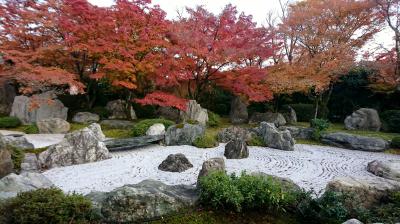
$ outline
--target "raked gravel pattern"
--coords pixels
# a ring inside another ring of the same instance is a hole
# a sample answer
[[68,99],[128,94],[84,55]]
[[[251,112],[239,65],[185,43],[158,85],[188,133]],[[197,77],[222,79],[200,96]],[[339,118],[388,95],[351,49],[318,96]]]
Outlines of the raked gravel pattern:
[[[109,191],[126,184],[134,184],[146,179],[155,179],[171,185],[180,184],[194,185],[203,162],[210,158],[223,157],[225,144],[221,144],[217,147],[212,149],[201,149],[190,146],[164,146],[154,145],[135,150],[112,153],[113,158],[98,162],[51,169],[43,173],[55,184],[66,192],[88,193],[92,191]],[[291,179],[306,190],[312,190],[318,195],[322,193],[327,183],[336,177],[345,176],[368,178],[379,178],[366,171],[367,162],[377,159],[385,160],[396,159],[400,160],[400,156],[380,153],[375,153],[349,150],[331,147],[297,144],[294,151],[283,151],[269,148],[257,147],[249,147],[249,158],[234,160],[225,158],[227,173],[239,173],[244,170],[249,173],[254,172],[261,172]],[[166,172],[158,170],[158,166],[169,154],[184,153],[194,167],[181,173]]]

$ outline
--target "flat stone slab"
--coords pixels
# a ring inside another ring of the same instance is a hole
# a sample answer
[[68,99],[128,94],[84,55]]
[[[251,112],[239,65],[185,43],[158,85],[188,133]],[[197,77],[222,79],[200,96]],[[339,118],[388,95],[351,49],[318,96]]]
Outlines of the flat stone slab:
[[[113,152],[111,159],[92,163],[52,169],[42,173],[47,177],[57,186],[66,192],[88,193],[92,191],[109,191],[127,184],[135,184],[147,179],[159,180],[169,185],[183,184],[188,185],[195,185],[204,161],[213,158],[220,157],[224,158],[224,152],[225,144],[221,144],[217,147],[205,150],[190,146],[167,146],[152,145],[134,150]],[[386,161],[396,159],[400,159],[400,155],[395,155],[342,149],[333,147],[296,144],[295,151],[285,151],[261,147],[249,147],[249,157],[241,160],[225,160],[227,173],[240,173],[243,169],[250,173],[259,172],[290,179],[307,190],[313,190],[320,195],[324,190],[328,182],[337,177],[350,177],[371,178],[376,180],[380,178],[367,171],[366,167],[372,158]],[[158,170],[158,165],[170,154],[183,153],[193,165],[193,167],[181,173],[165,172]]]
[[24,136],[27,140],[29,142],[33,144],[35,149],[36,148],[41,148],[49,146],[61,142],[64,137],[64,134],[25,134],[24,132],[14,131],[4,130],[0,130],[0,134],[5,135],[20,135]]
[[104,141],[104,142],[106,146],[109,151],[117,151],[133,149],[142,146],[146,146],[164,139],[164,135],[149,135],[147,136],[142,136],[130,138],[120,139],[109,139]]

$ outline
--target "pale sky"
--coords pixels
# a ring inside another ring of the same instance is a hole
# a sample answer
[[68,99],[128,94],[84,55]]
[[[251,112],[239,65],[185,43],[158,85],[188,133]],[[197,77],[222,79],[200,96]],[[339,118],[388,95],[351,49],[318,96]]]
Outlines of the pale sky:
[[[160,5],[161,9],[167,12],[167,19],[174,19],[177,15],[177,11],[181,12],[187,7],[193,8],[198,5],[203,5],[208,10],[216,14],[218,14],[223,9],[225,5],[230,4],[236,6],[239,12],[243,12],[248,15],[252,15],[254,20],[259,25],[265,24],[266,16],[269,11],[279,12],[279,0],[153,0],[152,3]],[[372,41],[362,50],[371,50],[377,48],[377,46],[382,45],[389,49],[393,44],[392,38],[393,34],[389,29],[377,34],[374,41]],[[100,6],[109,6],[113,4],[113,0],[87,0],[91,3]],[[291,0],[294,1],[298,0]]]

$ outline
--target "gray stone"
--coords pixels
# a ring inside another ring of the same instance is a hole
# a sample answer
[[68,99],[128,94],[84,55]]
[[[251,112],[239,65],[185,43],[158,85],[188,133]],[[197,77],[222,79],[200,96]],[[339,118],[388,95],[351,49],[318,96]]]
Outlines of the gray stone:
[[321,141],[322,143],[348,149],[365,151],[378,152],[382,152],[388,148],[389,144],[386,140],[379,138],[362,136],[349,134],[345,133],[338,132],[336,133],[331,133],[322,135]]
[[165,127],[164,125],[160,123],[156,123],[149,127],[147,131],[146,130],[146,135],[164,135],[165,133]]
[[178,123],[179,122],[181,122],[180,117],[180,112],[179,110],[172,107],[161,107],[157,109],[156,114],[160,117],[170,120],[171,120]]
[[0,81],[0,116],[3,115],[9,115],[11,111],[14,98],[17,94],[17,90],[11,81]]
[[40,167],[39,166],[38,160],[36,154],[32,153],[25,153],[25,155],[24,159],[21,164],[21,172],[38,172]]
[[33,149],[34,147],[34,145],[27,140],[24,136],[18,135],[4,135],[6,136],[0,135],[0,145],[4,145],[4,146],[8,145],[12,147],[23,149]]
[[106,223],[141,223],[159,218],[176,213],[182,210],[187,209],[195,205],[198,199],[196,188],[192,186],[182,185],[178,185],[172,186],[164,184],[159,181],[149,180],[145,180],[140,183],[133,185],[127,185],[118,188],[110,192],[93,192],[86,196],[93,202],[94,209],[103,220]]
[[129,129],[133,128],[134,124],[133,122],[126,120],[104,120],[99,123],[103,126],[105,126],[109,128],[116,129]]
[[30,124],[35,123],[41,120],[51,118],[59,118],[67,121],[67,117],[68,109],[62,103],[62,102],[56,99],[56,95],[52,92],[48,92],[36,95],[31,97],[23,96],[15,96],[10,116],[14,116],[20,119],[23,124]]
[[362,222],[356,219],[351,219],[349,220],[348,220],[342,223],[343,224],[364,224]]
[[133,119],[131,120],[137,119],[135,111],[134,111],[132,106],[129,104],[127,104],[125,100],[118,99],[118,100],[111,101],[107,103],[106,108],[109,112],[110,114],[109,119]]
[[225,162],[223,158],[212,158],[207,160],[202,164],[202,168],[199,173],[198,178],[198,182],[200,178],[208,175],[212,172],[217,171],[225,171]]
[[367,170],[377,176],[397,181],[400,181],[400,160],[389,160],[387,161],[375,160],[369,163],[368,162]]
[[342,193],[350,196],[351,204],[352,208],[364,208],[368,209],[374,206],[379,204],[382,199],[387,198],[390,193],[396,192],[400,190],[400,182],[386,179],[382,178],[366,179],[361,179],[350,177],[338,177],[331,181],[327,184],[326,191],[329,191],[338,193]]
[[263,139],[265,144],[269,147],[282,150],[289,151],[293,151],[294,149],[295,141],[288,130],[283,131],[279,131],[275,126],[275,125],[271,123],[261,122],[260,127],[260,135],[261,135]]
[[187,108],[185,112],[180,111],[180,120],[182,120],[184,122],[191,120],[196,121],[205,126],[208,121],[208,113],[206,109],[202,108],[200,104],[199,104],[194,100],[190,100],[187,104]]
[[312,139],[313,134],[314,130],[313,128],[298,127],[290,126],[282,126],[278,128],[280,129],[278,130],[283,131],[288,130],[293,138],[298,139]]
[[39,154],[38,159],[39,159],[39,163],[42,168],[49,168],[79,164],[93,162],[102,160],[107,159],[111,157],[108,150],[103,142],[105,138],[101,130],[100,125],[95,123],[86,128],[79,130],[66,134],[62,142],[51,146],[45,151]]
[[53,183],[43,175],[39,173],[33,173],[27,172],[19,175],[13,173],[8,175],[0,180],[0,199],[5,199],[17,196],[18,193],[23,192],[35,190],[41,188],[49,188],[54,187]]
[[263,122],[272,123],[277,127],[282,126],[286,124],[286,121],[284,117],[281,113],[274,113],[270,112],[262,113],[255,112],[251,117],[249,121],[249,123],[251,123],[255,124]]
[[222,129],[217,135],[217,138],[219,142],[226,143],[235,139],[242,139],[246,140],[246,141],[251,139],[252,135],[250,131],[244,128],[243,128],[236,126],[230,126],[230,127]]
[[66,133],[70,130],[70,126],[69,122],[59,118],[50,118],[48,119],[44,119],[37,122],[36,124],[39,130],[39,133],[48,134],[62,134]]
[[347,117],[346,118],[344,122],[345,124],[345,128],[349,130],[364,130],[379,131],[381,127],[381,123],[378,112],[374,109],[368,108],[362,108],[352,113],[354,114]]
[[135,149],[135,148],[148,145],[162,141],[164,139],[164,135],[150,135],[148,136],[142,136],[130,138],[122,139],[110,139],[103,141],[106,145],[109,151],[117,151]]
[[87,112],[78,112],[73,116],[72,121],[75,123],[85,124],[98,122],[100,119],[99,115],[93,113]]
[[13,172],[13,162],[11,158],[11,153],[4,147],[0,145],[0,178],[1,178]]
[[297,116],[296,112],[291,106],[287,106],[286,108],[286,112],[283,113],[283,115],[288,125],[289,124],[296,124],[297,122]]
[[247,106],[240,98],[241,97],[234,97],[231,103],[230,118],[232,124],[242,124],[247,123],[248,119],[248,115]]
[[239,159],[248,158],[249,154],[249,151],[247,147],[246,142],[242,139],[235,139],[226,144],[225,149],[224,156],[228,159]]
[[179,124],[171,126],[168,128],[165,134],[165,141],[166,145],[192,145],[193,142],[199,137],[203,136],[205,132],[205,127],[201,125],[184,123],[185,124]]
[[182,172],[193,167],[193,166],[183,153],[179,153],[177,154],[171,154],[159,165],[158,169],[163,171],[172,172]]

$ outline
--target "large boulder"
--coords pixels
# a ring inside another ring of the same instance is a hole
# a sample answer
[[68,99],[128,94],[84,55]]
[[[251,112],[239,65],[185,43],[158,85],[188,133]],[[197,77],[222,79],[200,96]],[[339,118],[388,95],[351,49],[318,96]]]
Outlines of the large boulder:
[[349,130],[364,130],[379,131],[381,127],[381,123],[378,112],[374,109],[368,108],[361,108],[353,113],[345,119],[344,124],[345,122],[345,128]]
[[297,115],[295,110],[290,106],[286,106],[285,111],[283,114],[284,117],[288,125],[289,124],[296,124],[297,122]]
[[225,171],[225,162],[223,158],[212,158],[207,160],[202,164],[202,168],[199,173],[198,178],[198,182],[200,178],[208,175],[212,172],[219,171]]
[[133,128],[134,124],[133,122],[126,120],[103,120],[99,123],[103,126],[105,126],[109,128],[116,129],[129,129]]
[[298,139],[310,139],[313,137],[314,129],[312,128],[299,127],[289,126],[282,126],[278,129],[282,131],[288,130],[293,138]]
[[369,163],[368,162],[367,170],[377,176],[393,180],[400,181],[400,160],[389,160],[387,161],[375,160]]
[[322,143],[338,147],[354,150],[368,151],[375,152],[382,152],[388,148],[389,144],[386,140],[380,138],[355,135],[344,133],[339,132],[335,133],[331,133],[322,135],[321,141]]
[[179,124],[171,126],[168,128],[165,134],[165,141],[166,145],[192,145],[193,142],[199,137],[203,136],[205,132],[205,127],[201,125],[184,123],[185,124]]
[[362,222],[356,219],[351,219],[349,220],[348,220],[342,223],[343,224],[364,224]]
[[149,127],[147,131],[146,130],[146,135],[150,136],[155,135],[164,135],[165,133],[165,127],[164,125],[160,123],[156,123]]
[[193,166],[183,153],[179,153],[177,154],[170,154],[158,167],[158,169],[163,171],[170,172],[182,172],[193,167]]
[[34,173],[26,172],[19,175],[13,173],[8,175],[4,177],[0,180],[0,199],[5,199],[17,196],[18,193],[23,192],[35,190],[41,188],[49,188],[54,187],[53,183],[43,175],[39,173]]
[[219,142],[226,143],[235,139],[239,139],[250,140],[252,136],[252,133],[248,130],[244,128],[236,126],[230,126],[230,127],[222,129],[217,135],[217,138]]
[[273,123],[271,123],[261,122],[259,130],[260,134],[261,135],[263,139],[265,144],[269,147],[277,149],[289,151],[293,151],[294,149],[295,141],[288,130],[283,131],[279,131],[275,126]]
[[24,172],[38,172],[40,168],[39,165],[38,160],[36,154],[32,153],[25,153],[24,159],[21,164],[21,173]]
[[38,159],[39,159],[39,163],[42,168],[49,168],[79,164],[100,161],[111,157],[108,150],[103,142],[105,138],[101,130],[101,126],[95,123],[88,127],[66,134],[62,142],[51,146],[45,151],[39,154]]
[[230,118],[232,124],[242,124],[247,123],[248,119],[248,114],[247,107],[246,103],[241,100],[240,97],[234,97],[231,103]]
[[166,216],[194,206],[197,201],[198,197],[195,186],[179,185],[172,186],[164,184],[160,181],[148,180],[144,180],[138,184],[130,185],[126,185],[109,192],[93,192],[86,196],[87,197],[92,200],[94,209],[103,220],[106,223],[141,223]]
[[368,209],[380,203],[382,199],[387,198],[391,193],[396,192],[400,190],[400,182],[386,179],[382,178],[366,179],[361,179],[350,177],[338,177],[331,181],[327,184],[326,191],[341,193],[349,196],[350,201],[350,205],[353,209],[356,208],[364,208]]
[[15,134],[16,135],[10,134],[12,135],[0,135],[0,145],[7,146],[7,145],[13,147],[21,149],[33,149],[34,147],[34,145],[27,140],[23,135]]
[[9,115],[11,111],[14,98],[17,94],[17,90],[13,84],[9,81],[0,81],[0,116],[5,115]]
[[270,112],[262,113],[256,112],[254,113],[253,113],[249,121],[249,123],[256,124],[263,122],[272,123],[277,127],[285,125],[286,123],[285,117],[280,113],[274,113]]
[[69,122],[59,118],[50,118],[48,119],[44,119],[37,122],[36,124],[39,130],[39,133],[48,134],[62,134],[66,133],[70,130],[70,126]]
[[0,178],[1,178],[13,172],[13,162],[11,158],[11,154],[4,146],[3,148],[0,144]]
[[202,108],[200,104],[198,104],[195,100],[191,100],[187,103],[187,107],[185,112],[180,111],[180,116],[182,121],[187,122],[185,121],[191,120],[196,121],[203,125],[206,125],[208,121],[208,113],[207,109]]
[[31,97],[23,96],[15,96],[10,116],[14,116],[19,118],[23,124],[30,124],[35,123],[41,120],[51,118],[59,118],[67,121],[68,108],[65,107],[62,102],[57,99],[53,91],[40,94]]
[[248,158],[249,154],[249,151],[247,147],[246,142],[242,139],[237,139],[230,141],[225,147],[224,156],[228,159],[241,159]]
[[160,117],[170,120],[177,122],[175,123],[181,122],[180,117],[180,111],[178,109],[171,107],[161,107],[156,110],[156,114]]
[[100,116],[96,114],[88,112],[78,112],[73,116],[72,121],[75,123],[85,124],[94,123],[98,122],[100,120]]
[[109,119],[137,119],[136,114],[133,108],[130,104],[128,105],[125,100],[118,99],[118,100],[111,101],[107,103],[106,108],[109,112],[110,114]]

